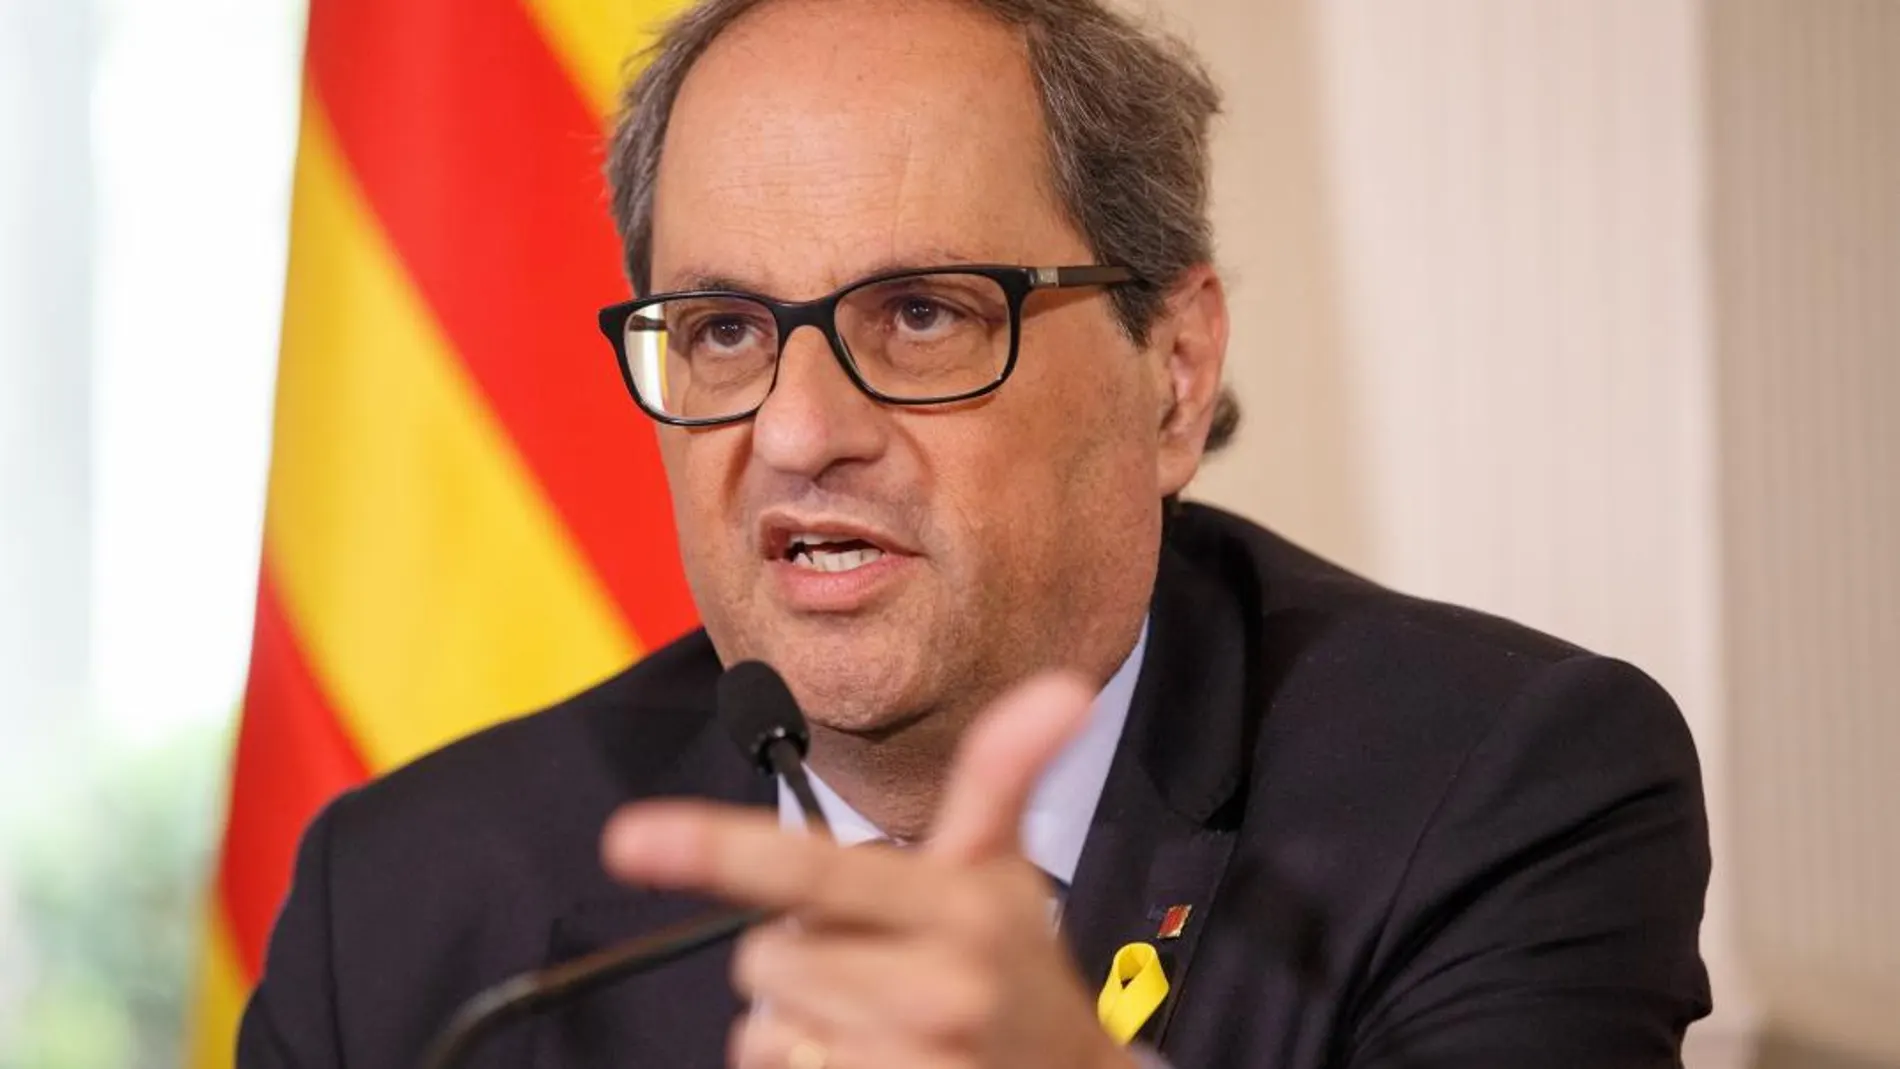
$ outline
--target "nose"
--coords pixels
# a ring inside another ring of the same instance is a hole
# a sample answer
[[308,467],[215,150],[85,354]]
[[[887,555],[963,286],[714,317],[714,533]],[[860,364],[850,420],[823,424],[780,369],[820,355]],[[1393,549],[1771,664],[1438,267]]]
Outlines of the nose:
[[752,453],[757,460],[777,473],[813,479],[836,464],[875,460],[886,445],[888,412],[854,384],[820,330],[801,326],[786,337],[772,391],[753,418]]

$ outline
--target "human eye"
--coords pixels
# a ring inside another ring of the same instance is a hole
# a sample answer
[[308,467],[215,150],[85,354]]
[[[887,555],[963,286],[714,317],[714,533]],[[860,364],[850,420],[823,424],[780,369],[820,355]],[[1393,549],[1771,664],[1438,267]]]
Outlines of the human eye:
[[756,325],[743,317],[731,315],[722,315],[708,318],[695,332],[694,340],[696,348],[702,347],[717,351],[732,351],[746,348],[756,340],[757,330]]
[[677,309],[669,329],[676,342],[692,358],[721,358],[752,355],[768,347],[775,327],[762,310],[734,301],[702,301]]
[[927,338],[952,331],[969,318],[965,312],[948,301],[935,296],[923,294],[909,294],[896,297],[891,302],[891,324],[896,333],[916,338]]
[[999,301],[988,299],[984,287],[994,285],[979,277],[965,280],[958,276],[904,279],[882,289],[881,329],[894,343],[925,344],[986,331],[997,315],[988,306]]
[[1006,291],[988,276],[959,272],[911,275],[873,281],[849,292],[837,308],[839,334],[861,374],[878,389],[892,396],[919,396],[961,392],[990,376],[1008,351],[1010,312]]

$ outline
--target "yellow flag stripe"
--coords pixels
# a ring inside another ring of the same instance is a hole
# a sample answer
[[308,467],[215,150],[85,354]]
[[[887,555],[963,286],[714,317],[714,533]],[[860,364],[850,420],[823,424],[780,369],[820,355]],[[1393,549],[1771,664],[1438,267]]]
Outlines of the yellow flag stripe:
[[265,552],[280,581],[287,617],[370,768],[386,769],[497,719],[531,710],[624,666],[639,653],[631,633],[591,573],[456,358],[377,227],[339,154],[319,103],[306,96],[292,220],[293,261],[289,271]]
[[615,111],[627,59],[650,42],[653,30],[681,4],[667,0],[524,0],[529,13],[589,103],[603,116]]
[[243,977],[228,929],[214,906],[201,924],[204,935],[199,955],[193,1018],[190,1022],[185,1066],[189,1069],[230,1069],[234,1061],[234,1043],[241,1015],[248,998],[249,985]]

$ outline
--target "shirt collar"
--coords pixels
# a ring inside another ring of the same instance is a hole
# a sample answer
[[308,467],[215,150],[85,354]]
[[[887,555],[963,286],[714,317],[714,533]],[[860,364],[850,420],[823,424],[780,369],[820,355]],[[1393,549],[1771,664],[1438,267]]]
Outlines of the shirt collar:
[[[1048,767],[1031,796],[1020,828],[1027,859],[1066,885],[1072,882],[1130,708],[1148,637],[1148,623],[1145,619],[1136,645],[1094,701],[1087,724]],[[815,774],[810,774],[811,786],[837,842],[849,846],[886,838],[881,831],[840,797]],[[804,817],[788,787],[781,781],[778,786],[780,826],[803,828]]]

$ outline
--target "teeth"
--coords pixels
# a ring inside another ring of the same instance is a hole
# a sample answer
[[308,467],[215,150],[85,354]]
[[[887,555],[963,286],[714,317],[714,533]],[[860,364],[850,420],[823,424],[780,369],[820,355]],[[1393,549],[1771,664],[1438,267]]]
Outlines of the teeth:
[[792,559],[794,564],[812,570],[828,573],[839,573],[853,570],[874,562],[884,555],[881,550],[871,547],[842,550],[834,550],[800,543],[796,549]]

